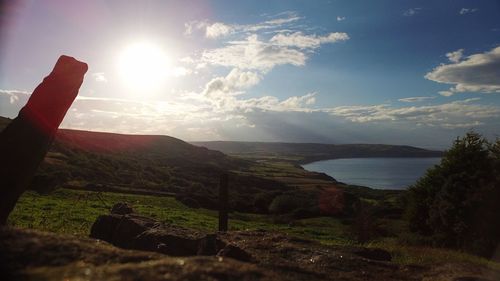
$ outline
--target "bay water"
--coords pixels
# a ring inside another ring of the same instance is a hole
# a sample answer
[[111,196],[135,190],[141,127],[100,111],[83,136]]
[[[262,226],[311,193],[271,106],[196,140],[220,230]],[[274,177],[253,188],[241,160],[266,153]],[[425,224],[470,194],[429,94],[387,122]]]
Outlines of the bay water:
[[320,161],[302,165],[305,169],[311,171],[322,172],[336,179],[336,180],[347,184],[365,186],[378,189],[405,189],[416,182],[420,177],[424,175],[427,169],[432,167],[440,162],[441,158],[351,158],[347,159],[337,159]]

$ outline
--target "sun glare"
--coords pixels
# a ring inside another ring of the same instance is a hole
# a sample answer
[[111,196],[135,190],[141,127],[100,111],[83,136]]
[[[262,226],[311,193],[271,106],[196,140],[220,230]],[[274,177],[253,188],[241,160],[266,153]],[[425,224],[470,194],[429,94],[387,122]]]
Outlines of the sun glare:
[[171,68],[170,62],[164,51],[158,46],[150,43],[142,42],[130,45],[125,48],[120,55],[118,63],[119,72],[125,86],[134,91],[151,91],[159,88],[170,74]]

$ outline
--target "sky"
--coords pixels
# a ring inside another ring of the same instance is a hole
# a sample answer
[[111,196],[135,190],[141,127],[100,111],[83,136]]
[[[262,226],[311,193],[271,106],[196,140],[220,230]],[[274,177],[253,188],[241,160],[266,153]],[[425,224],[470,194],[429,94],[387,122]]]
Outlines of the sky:
[[457,137],[472,129],[492,139],[500,136],[500,0],[444,0],[414,1],[394,0],[360,1],[355,0],[299,1],[3,1],[0,7],[0,116],[14,118],[33,90],[51,70],[58,56],[66,54],[88,63],[89,68],[77,99],[67,114],[61,127],[105,132],[170,135],[188,141],[223,140],[334,143],[378,143],[412,145],[427,148],[444,149]]

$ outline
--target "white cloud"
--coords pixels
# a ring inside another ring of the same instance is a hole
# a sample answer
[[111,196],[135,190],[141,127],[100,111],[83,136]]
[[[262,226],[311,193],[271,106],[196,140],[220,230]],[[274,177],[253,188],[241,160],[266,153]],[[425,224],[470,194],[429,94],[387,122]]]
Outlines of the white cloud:
[[445,123],[441,124],[442,127],[448,129],[464,128],[468,129],[472,129],[472,128],[484,125],[484,123],[479,121],[472,121],[474,122],[464,123],[454,123],[456,124],[450,123]]
[[402,13],[404,14],[402,15],[407,16],[413,16],[419,13],[422,8],[410,8]]
[[332,108],[325,111],[333,115],[343,117],[353,122],[365,123],[368,122],[394,122],[398,123],[402,122],[425,125],[432,127],[440,127],[448,129],[463,127],[470,127],[471,123],[477,126],[484,124],[477,119],[499,118],[500,114],[500,107],[494,106],[475,104],[471,103],[479,99],[467,99],[436,105],[403,107],[395,108],[386,104],[369,106],[345,106]]
[[267,71],[278,65],[289,64],[297,66],[304,66],[307,57],[303,52],[282,46],[277,46],[260,41],[256,35],[252,35],[243,41],[235,41],[229,42],[229,45],[221,48],[204,51],[200,61],[215,65],[220,65],[230,67],[234,67],[242,69],[252,69],[264,71]]
[[257,24],[251,25],[244,25],[240,26],[241,31],[246,32],[255,32],[260,30],[269,29],[281,28],[282,27],[295,22],[303,18],[299,17],[296,13],[292,12],[282,14],[286,17],[284,17],[278,18],[265,21]]
[[233,112],[233,114],[241,114],[244,119],[246,115],[251,112],[267,111],[276,112],[312,112],[316,109],[310,107],[315,104],[316,98],[315,99],[316,93],[312,92],[302,96],[293,96],[288,98],[284,100],[280,100],[273,96],[264,96],[259,98],[241,99],[235,99],[232,103],[233,107],[227,109]]
[[[434,105],[396,107],[389,104],[358,106],[342,106],[322,108],[314,107],[317,93],[312,92],[302,96],[296,96],[281,100],[273,96],[268,96],[247,99],[241,98],[244,92],[239,90],[255,85],[259,81],[252,78],[241,78],[248,75],[251,77],[256,74],[247,73],[235,69],[225,77],[219,77],[208,83],[204,93],[219,93],[215,95],[209,95],[208,101],[216,105],[217,110],[211,112],[217,112],[223,116],[227,115],[246,124],[248,114],[264,111],[269,112],[326,113],[354,123],[401,124],[443,128],[447,129],[468,128],[486,124],[482,121],[500,117],[500,107],[488,105],[476,104],[481,98],[472,98]],[[399,99],[403,102],[421,102],[427,100],[434,99],[435,97],[422,96]],[[263,124],[256,124],[252,121],[250,125],[258,127]]]
[[234,30],[235,29],[231,26],[223,23],[217,22],[206,26],[206,37],[209,38],[215,38],[225,36],[233,32]]
[[184,24],[185,29],[184,31],[184,35],[188,36],[192,34],[193,30],[193,24],[189,22]]
[[100,82],[108,82],[108,81],[103,72],[98,72],[96,73],[92,73],[93,78],[94,76],[95,81]]
[[453,95],[454,93],[451,91],[439,91],[438,93],[442,96],[448,97]]
[[[63,122],[63,127],[67,128],[140,134],[164,134],[191,140],[223,139],[282,140],[302,140],[305,135],[308,141],[320,141],[335,138],[341,135],[344,142],[369,140],[387,143],[389,131],[396,137],[402,137],[402,130],[414,130],[416,136],[431,132],[443,134],[448,131],[446,142],[461,130],[477,127],[486,128],[500,116],[500,107],[478,103],[479,98],[473,98],[434,105],[397,107],[389,104],[327,107],[320,108],[315,104],[317,93],[313,92],[300,96],[294,96],[283,99],[272,96],[265,96],[257,98],[244,98],[243,91],[257,84],[262,78],[255,72],[233,69],[228,75],[216,78],[207,84],[205,92],[220,93],[215,96],[197,93],[180,93],[166,101],[138,101],[122,99],[78,96]],[[7,100],[14,91],[2,90],[0,94]],[[29,94],[21,91],[18,96],[27,99]],[[407,137],[406,141],[411,141],[413,137]],[[4,105],[0,103],[1,114]],[[16,116],[17,112],[10,115]]]
[[199,30],[207,27],[207,23],[203,21],[192,21],[184,24],[185,28],[184,35],[188,36],[192,35],[195,30]]
[[296,32],[289,34],[278,34],[274,36],[267,42],[259,40],[258,35],[254,34],[241,41],[230,41],[225,47],[204,51],[200,61],[214,65],[220,65],[230,67],[236,67],[242,69],[253,69],[266,72],[279,65],[290,64],[290,65],[301,66],[305,65],[307,58],[306,52],[318,48],[322,44],[348,40],[349,36],[345,33],[337,32],[323,36],[311,35],[306,35],[301,32]]
[[281,103],[285,108],[292,109],[296,109],[294,110],[305,108],[309,106],[314,105],[316,101],[316,97],[315,99],[316,93],[314,92],[307,94],[303,96],[297,96],[291,97],[285,100]]
[[434,99],[436,97],[426,96],[420,96],[418,97],[411,97],[398,99],[398,101],[411,103],[414,102],[422,102],[428,100]]
[[[9,103],[11,104],[15,104],[23,102],[27,100],[30,94],[29,92],[17,90],[4,90],[0,89],[0,95],[3,95],[8,97],[9,99]],[[21,104],[24,105],[24,104],[25,103]]]
[[238,24],[231,24],[219,22],[210,23],[206,21],[192,21],[185,24],[185,29],[184,34],[188,36],[193,34],[197,30],[204,31],[204,35],[208,38],[214,39],[217,38],[227,36],[234,33],[254,33],[262,30],[277,29],[292,24],[301,19],[295,12],[286,12],[278,15],[280,17],[253,24],[242,25]]
[[348,33],[339,32],[331,33],[325,36],[310,35],[306,35],[299,31],[289,34],[278,34],[272,37],[269,41],[272,45],[273,44],[280,46],[285,46],[296,47],[301,49],[305,49],[309,48],[313,49],[318,48],[321,44],[328,43],[334,43],[340,41],[344,41],[349,39]]
[[463,15],[476,12],[479,10],[476,8],[462,8],[459,12],[460,15]]
[[303,30],[312,30],[306,24],[298,25],[298,21],[303,18],[292,12],[285,12],[275,16],[271,19],[255,24],[240,25],[217,22],[213,23],[201,22],[190,22],[186,24],[186,33],[191,34],[196,30],[205,31],[205,36],[213,39],[231,35],[232,40],[223,43],[222,47],[204,50],[198,60],[189,57],[197,64],[196,68],[203,68],[210,65],[216,65],[234,68],[255,70],[264,73],[279,65],[285,65],[304,66],[309,55],[323,44],[349,40],[349,34],[342,32],[333,32],[325,34],[306,34]]
[[[463,92],[498,93],[500,93],[500,46],[487,52],[471,55],[461,61],[459,60],[450,64],[444,64],[440,65],[425,75],[425,78],[436,82],[455,85],[447,91],[439,92],[448,96],[450,93]],[[453,59],[457,58],[452,56]]]
[[220,98],[224,98],[228,95],[234,95],[241,94],[241,90],[249,88],[259,83],[261,76],[253,72],[247,71],[242,71],[236,68],[234,68],[227,76],[223,77],[218,77],[213,79],[207,83],[203,92],[204,95],[210,98],[218,99]]
[[337,16],[336,20],[337,18],[337,21],[343,21],[347,18],[344,16]]
[[173,73],[172,73],[174,77],[179,77],[188,75],[192,73],[193,71],[190,69],[183,67],[176,67],[174,68],[173,69]]
[[8,90],[0,89],[0,116],[8,117],[13,118],[17,116],[19,111],[27,102],[29,98],[31,93],[26,91],[18,90]]
[[192,57],[188,56],[184,57],[180,59],[178,60],[183,63],[192,64],[196,62]]
[[17,102],[18,100],[19,102],[19,97],[16,95],[10,95],[9,100],[10,104],[13,104]]
[[446,56],[450,61],[454,63],[458,63],[462,58],[463,57],[463,53],[464,49],[459,49],[459,50],[447,53]]

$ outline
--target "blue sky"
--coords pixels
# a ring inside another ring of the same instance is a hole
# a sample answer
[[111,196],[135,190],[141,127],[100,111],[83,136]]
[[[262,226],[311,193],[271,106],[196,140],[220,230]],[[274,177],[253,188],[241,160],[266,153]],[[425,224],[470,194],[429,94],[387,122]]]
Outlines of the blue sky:
[[347,143],[377,143],[406,144],[432,148],[446,148],[455,137],[473,128],[491,138],[498,136],[500,125],[500,1],[434,1],[332,1],[183,1],[19,1],[1,4],[0,83],[0,115],[15,117],[33,89],[50,70],[60,53],[70,55],[89,63],[89,70],[79,96],[63,122],[63,127],[90,130],[142,134],[167,134],[187,140],[233,140]]

